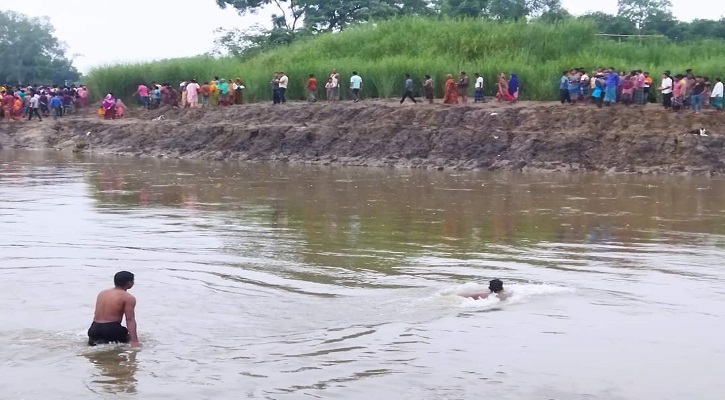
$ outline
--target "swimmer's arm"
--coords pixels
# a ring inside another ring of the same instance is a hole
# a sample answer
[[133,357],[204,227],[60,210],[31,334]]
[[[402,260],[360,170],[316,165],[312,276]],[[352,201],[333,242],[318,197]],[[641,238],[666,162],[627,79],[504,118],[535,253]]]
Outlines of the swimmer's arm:
[[127,327],[129,333],[131,344],[133,347],[139,346],[139,342],[137,332],[137,324],[135,318],[135,312],[136,300],[134,296],[129,296],[129,299],[125,303],[124,311]]
[[464,297],[470,298],[476,300],[485,299],[491,294],[488,292],[484,292],[482,293],[477,293],[465,295]]

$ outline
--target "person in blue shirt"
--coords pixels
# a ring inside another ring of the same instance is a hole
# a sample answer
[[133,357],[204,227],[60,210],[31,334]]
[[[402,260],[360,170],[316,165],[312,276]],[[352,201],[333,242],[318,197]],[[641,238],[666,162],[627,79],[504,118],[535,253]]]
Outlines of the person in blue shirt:
[[55,111],[55,118],[62,117],[62,102],[60,98],[57,94],[53,94],[53,95],[49,103],[50,108]]
[[404,87],[404,93],[400,102],[402,104],[408,98],[410,98],[414,103],[418,103],[417,102],[413,95],[413,81],[409,74],[405,74]]
[[569,71],[562,71],[562,76],[560,79],[559,91],[560,93],[560,99],[562,104],[567,103],[571,103],[569,88]]
[[619,76],[613,67],[607,69],[606,80],[606,89],[605,93],[604,102],[606,105],[610,105],[616,103],[617,93],[617,89],[619,82]]

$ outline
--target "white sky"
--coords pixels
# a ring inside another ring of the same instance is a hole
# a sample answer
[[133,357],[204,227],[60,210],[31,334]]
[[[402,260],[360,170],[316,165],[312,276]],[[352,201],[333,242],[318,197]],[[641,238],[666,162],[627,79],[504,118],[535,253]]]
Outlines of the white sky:
[[[69,45],[69,56],[78,54],[73,63],[82,72],[87,72],[91,66],[127,61],[131,62],[197,55],[213,49],[214,31],[219,26],[245,28],[257,23],[268,24],[271,11],[240,18],[233,9],[220,10],[214,0],[123,0],[116,2],[92,0],[0,0],[0,10],[12,10],[31,16],[48,16],[55,29],[55,36]],[[678,19],[687,21],[697,18],[718,19],[725,15],[725,0],[672,0],[674,13]],[[615,13],[617,0],[562,0],[563,7],[576,16],[593,10]]]

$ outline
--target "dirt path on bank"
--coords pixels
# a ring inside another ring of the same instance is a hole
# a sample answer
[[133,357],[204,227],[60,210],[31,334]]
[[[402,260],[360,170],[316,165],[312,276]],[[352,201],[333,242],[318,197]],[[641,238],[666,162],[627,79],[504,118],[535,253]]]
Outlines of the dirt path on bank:
[[[725,113],[707,112],[701,115],[666,112],[652,103],[644,108],[619,106],[601,109],[591,106],[566,106],[555,103],[522,102],[514,105],[493,103],[451,106],[405,103],[375,100],[356,103],[323,104],[289,103],[284,105],[256,104],[210,109],[163,109],[151,111],[134,110],[125,119],[105,121],[90,111],[57,120],[0,122],[0,148],[45,148],[138,156],[174,157],[222,160],[271,161],[416,168],[506,170],[591,171],[685,174],[725,174]],[[708,129],[709,137],[694,136],[687,132],[702,127]],[[151,120],[161,115],[166,118],[161,121]]]

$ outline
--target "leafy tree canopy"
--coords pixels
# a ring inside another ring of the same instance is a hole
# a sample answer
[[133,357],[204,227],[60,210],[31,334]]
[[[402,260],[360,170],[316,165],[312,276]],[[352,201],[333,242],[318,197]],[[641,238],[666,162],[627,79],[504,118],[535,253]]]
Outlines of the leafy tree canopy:
[[0,82],[11,84],[62,84],[66,81],[73,82],[77,81],[80,75],[65,54],[66,48],[64,44],[54,37],[52,26],[47,18],[29,18],[24,15],[9,11],[0,11],[0,53],[3,57],[0,63]]

